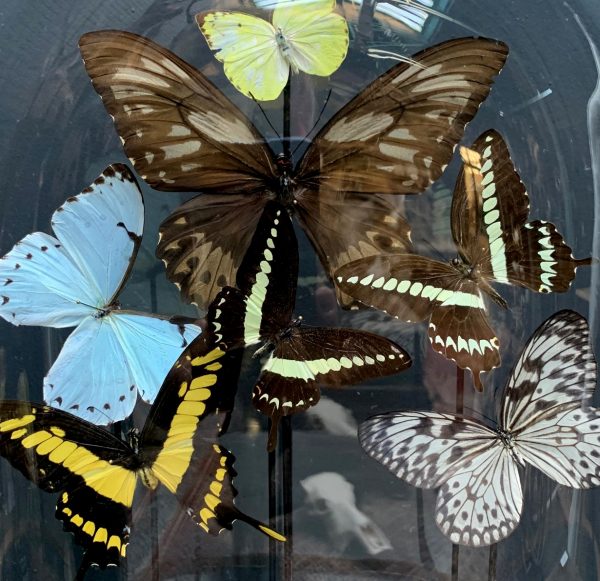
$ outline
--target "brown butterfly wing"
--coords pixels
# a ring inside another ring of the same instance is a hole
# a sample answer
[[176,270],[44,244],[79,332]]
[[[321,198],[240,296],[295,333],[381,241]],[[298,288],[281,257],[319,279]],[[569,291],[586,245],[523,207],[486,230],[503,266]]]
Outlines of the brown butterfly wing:
[[112,116],[128,157],[141,177],[154,188],[165,191],[207,191],[233,193],[264,192],[266,182],[274,175],[273,154],[258,131],[239,109],[234,105],[196,69],[166,49],[148,39],[128,32],[108,30],[88,33],[81,37],[79,44],[86,69],[107,110]]
[[500,361],[498,340],[488,323],[485,305],[477,283],[464,277],[449,264],[416,255],[405,254],[363,258],[348,264],[336,271],[336,281],[340,289],[364,304],[378,308],[403,321],[416,322],[429,318],[429,338],[434,350],[457,363],[459,367],[471,370],[476,388],[482,390],[479,374],[498,366]]
[[168,278],[180,288],[182,295],[205,310],[223,286],[235,284],[237,271],[249,246],[267,200],[267,196],[256,196],[244,194],[201,194],[179,207],[160,225],[160,240],[155,254],[166,264]]
[[453,197],[451,225],[454,239],[465,261],[478,266],[483,277],[503,283],[508,283],[526,287],[537,292],[565,292],[574,278],[577,266],[590,263],[589,259],[577,260],[573,258],[571,250],[553,224],[543,221],[527,222],[529,213],[529,200],[526,189],[512,162],[508,148],[501,135],[492,129],[483,133],[470,148],[461,147],[463,165],[458,177]]
[[423,51],[413,57],[417,64],[400,63],[381,76],[338,112],[320,131],[298,167],[297,176],[300,183],[319,192],[335,192],[411,194],[420,193],[441,176],[464,132],[465,126],[474,116],[483,100],[488,96],[492,82],[503,66],[508,52],[507,46],[500,42],[483,38],[462,38],[448,41]]
[[[350,194],[340,193],[321,196],[313,191],[302,191],[295,195],[300,202],[296,208],[299,221],[316,251],[327,275],[334,283],[333,274],[340,266],[359,258],[386,253],[400,253],[410,251],[412,247],[410,240],[410,226],[398,211],[393,198],[375,194]],[[336,291],[339,304],[344,307],[356,306],[356,302],[350,296],[345,294],[336,286]]]

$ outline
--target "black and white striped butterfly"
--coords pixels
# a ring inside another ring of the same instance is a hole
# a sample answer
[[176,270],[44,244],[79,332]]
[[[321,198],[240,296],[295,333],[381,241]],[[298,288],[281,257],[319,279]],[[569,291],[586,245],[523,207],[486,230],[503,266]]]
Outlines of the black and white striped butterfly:
[[454,190],[451,214],[452,235],[460,256],[447,263],[412,254],[381,255],[358,259],[340,268],[334,275],[339,288],[361,302],[380,309],[404,321],[417,322],[429,318],[429,336],[433,349],[472,372],[476,389],[482,390],[479,374],[497,367],[500,363],[499,342],[487,319],[483,293],[504,308],[507,302],[491,287],[490,282],[508,283],[544,293],[568,291],[578,266],[591,263],[590,259],[574,260],[571,250],[553,224],[538,220],[528,222],[529,200],[525,187],[515,169],[505,142],[495,130],[489,130],[480,136],[470,148],[460,147],[463,165]]
[[366,452],[384,465],[397,476],[420,488],[440,488],[436,509],[436,524],[452,542],[477,547],[495,543],[510,535],[520,522],[523,498],[518,467],[529,463],[562,485],[583,489],[600,485],[600,413],[589,405],[596,385],[596,362],[590,345],[588,322],[574,311],[560,311],[542,324],[530,339],[515,367],[501,398],[498,424],[492,428],[478,421],[451,414],[431,412],[393,412],[372,417],[359,426],[359,439]]
[[144,181],[157,190],[203,192],[177,209],[162,223],[157,255],[166,263],[168,279],[179,285],[183,296],[205,309],[222,287],[235,284],[236,274],[267,200],[278,200],[294,213],[315,249],[329,278],[346,261],[375,253],[405,251],[410,244],[408,224],[396,213],[394,203],[379,194],[414,194],[422,192],[441,176],[466,128],[487,95],[509,52],[505,44],[485,38],[461,38],[447,41],[414,55],[412,64],[401,63],[388,70],[339,110],[318,132],[296,165],[289,155],[277,156],[249,118],[199,71],[150,39],[126,32],[105,30],[85,34],[78,42],[88,74],[114,121],[127,155]]
[[410,357],[400,346],[385,338],[368,332],[350,329],[303,327],[300,319],[292,319],[298,275],[298,247],[291,220],[285,208],[276,202],[268,202],[262,215],[247,253],[237,272],[237,288],[224,287],[215,299],[208,312],[207,319],[218,340],[229,349],[263,343],[257,354],[270,353],[253,392],[253,403],[259,411],[269,416],[272,421],[267,450],[273,450],[276,443],[278,423],[281,417],[305,410],[318,403],[320,396],[319,384],[334,387],[357,383],[371,378],[393,374],[407,369],[411,364]]

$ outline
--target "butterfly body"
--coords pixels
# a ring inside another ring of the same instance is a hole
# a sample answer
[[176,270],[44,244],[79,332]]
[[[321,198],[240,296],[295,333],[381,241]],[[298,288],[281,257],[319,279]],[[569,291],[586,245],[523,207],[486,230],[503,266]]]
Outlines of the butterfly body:
[[[205,310],[223,286],[235,286],[236,274],[267,201],[277,198],[294,211],[330,278],[337,267],[356,258],[386,252],[402,252],[410,248],[409,227],[392,200],[380,194],[418,194],[441,176],[464,132],[465,125],[473,118],[505,61],[509,49],[504,44],[485,38],[453,39],[415,55],[418,67],[403,63],[387,71],[342,108],[318,131],[294,169],[289,158],[278,158],[252,122],[200,72],[168,50],[143,37],[120,31],[103,31],[84,34],[79,44],[87,71],[108,112],[112,115],[128,156],[143,179],[158,190],[203,192],[183,205],[161,224],[157,255],[166,263],[168,279],[179,285],[182,295]],[[234,57],[240,49],[234,41],[227,48]],[[302,3],[293,9],[308,12],[312,5]],[[339,295],[345,307],[354,301]],[[333,3],[328,3],[327,12],[333,11]]]
[[504,140],[498,132],[490,130],[481,135],[470,148],[461,147],[462,166],[453,194],[451,212],[451,231],[459,256],[448,263],[413,254],[405,254],[365,257],[345,265],[336,272],[338,288],[357,300],[380,309],[404,321],[415,322],[429,319],[429,336],[433,349],[472,373],[476,389],[483,390],[480,374],[498,366],[500,362],[499,341],[487,319],[484,295],[503,308],[508,304],[491,285],[496,283],[517,285],[540,293],[567,292],[579,266],[590,264],[590,259],[575,259],[571,249],[553,224],[540,220],[528,221],[529,200],[525,187],[517,173]]
[[587,321],[574,311],[561,311],[550,318],[537,329],[523,350],[501,395],[497,425],[492,428],[477,420],[448,413],[411,411],[393,412],[369,418],[359,428],[359,438],[365,451],[402,479],[421,488],[440,488],[436,508],[436,524],[452,542],[477,547],[495,543],[510,535],[519,523],[523,504],[523,492],[518,467],[533,466],[561,485],[584,489],[600,485],[600,412],[590,405],[596,385],[597,366],[592,349]]
[[59,493],[55,516],[85,549],[84,565],[92,563],[100,566],[117,565],[126,554],[136,489],[139,483],[152,490],[162,486],[173,494],[199,527],[215,536],[224,528],[230,529],[234,520],[243,520],[271,537],[284,540],[280,535],[238,510],[233,503],[236,491],[231,482],[235,475],[233,455],[217,443],[217,437],[225,430],[223,419],[233,408],[240,363],[239,353],[227,353],[216,347],[205,334],[189,344],[166,377],[141,431],[134,429],[129,432],[126,441],[97,426],[64,411],[30,402],[0,401],[0,455],[44,491]]

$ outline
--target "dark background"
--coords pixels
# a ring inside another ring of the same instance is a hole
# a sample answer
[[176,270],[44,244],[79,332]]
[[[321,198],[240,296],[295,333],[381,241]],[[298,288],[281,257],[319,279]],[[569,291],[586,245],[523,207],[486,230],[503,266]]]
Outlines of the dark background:
[[[465,145],[491,126],[503,133],[531,199],[531,217],[554,221],[578,256],[600,256],[600,191],[600,121],[596,119],[598,66],[593,57],[593,43],[600,45],[600,4],[582,1],[512,0],[465,0],[436,2],[434,6],[462,24],[430,16],[420,35],[376,19],[372,30],[353,28],[349,58],[330,81],[300,75],[292,85],[292,133],[300,137],[310,131],[330,87],[334,89],[321,123],[370,81],[394,63],[367,57],[366,48],[374,46],[407,55],[442,40],[475,33],[503,40],[510,46],[510,57],[491,94],[466,132]],[[311,324],[340,324],[368,329],[397,340],[413,355],[414,368],[400,377],[325,394],[330,400],[293,421],[294,571],[295,579],[450,579],[451,545],[436,529],[433,518],[435,492],[423,492],[423,515],[417,509],[417,492],[363,454],[353,433],[356,423],[374,413],[398,408],[447,409],[454,405],[456,372],[452,365],[432,352],[425,337],[425,325],[412,326],[395,323],[378,313],[327,313],[326,279],[300,229],[301,265],[297,310]],[[3,0],[0,6],[0,253],[8,252],[14,243],[33,230],[49,231],[50,215],[66,198],[83,190],[110,162],[128,162],[113,126],[86,75],[77,47],[78,37],[87,31],[108,28],[123,29],[146,35],[170,48],[211,77],[270,138],[274,137],[253,102],[236,93],[224,78],[191,18],[199,10],[250,7],[252,3],[164,0],[52,0]],[[152,578],[150,553],[153,541],[160,548],[154,579],[268,579],[268,541],[241,523],[216,539],[208,538],[181,513],[170,494],[160,492],[154,501],[138,490],[128,562],[120,570],[90,572],[88,579]],[[520,528],[498,547],[497,579],[598,579],[599,533],[597,490],[575,495],[532,470],[525,474],[525,506]],[[0,578],[5,579],[69,579],[76,572],[81,553],[53,516],[55,497],[40,492],[5,462],[0,460]],[[526,339],[545,318],[560,308],[572,308],[591,318],[597,343],[598,273],[582,269],[569,293],[542,297],[521,289],[499,288],[511,307],[506,313],[492,305],[489,315],[501,337],[503,364],[487,383],[500,390]],[[266,421],[250,405],[250,390],[258,371],[255,361],[246,361],[233,422],[224,442],[237,456],[239,507],[256,517],[267,519]],[[69,332],[14,326],[0,321],[0,397],[41,400],[42,378]],[[122,299],[125,306],[158,312],[194,314],[194,308],[184,306],[154,255],[158,225],[184,197],[151,190],[143,183],[147,211],[144,245]],[[431,191],[417,198],[397,199],[411,223],[418,248],[425,254],[453,252],[449,226],[449,204],[458,166],[456,160]],[[339,488],[306,494],[307,478],[329,471],[353,485],[358,509],[343,501]],[[460,549],[459,580],[486,579],[489,550]],[[361,513],[382,531],[392,548],[370,555],[361,539]],[[465,406],[490,413],[494,388],[478,397],[467,382]],[[281,126],[281,102],[264,106],[272,124]],[[149,505],[153,503],[159,522],[151,523]],[[140,407],[134,421],[142,426],[145,410]]]

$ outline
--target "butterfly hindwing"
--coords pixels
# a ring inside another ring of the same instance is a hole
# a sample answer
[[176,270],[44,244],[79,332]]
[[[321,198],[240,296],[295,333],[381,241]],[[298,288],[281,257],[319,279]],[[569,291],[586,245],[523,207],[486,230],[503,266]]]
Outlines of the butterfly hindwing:
[[74,533],[77,542],[86,549],[88,559],[102,567],[111,564],[118,564],[121,556],[125,556],[129,533],[130,512],[137,478],[131,448],[111,434],[64,412],[33,403],[2,401],[0,405],[0,454],[44,491],[60,493],[55,516],[64,523],[64,528]]
[[410,227],[407,221],[401,216],[392,198],[375,194],[352,194],[320,195],[315,191],[305,190],[297,195],[301,201],[296,210],[299,221],[316,251],[327,274],[334,284],[340,305],[345,308],[353,305],[353,299],[341,292],[336,283],[334,276],[336,270],[347,263],[362,257],[410,251],[412,247],[410,239]]
[[205,191],[239,193],[263,191],[266,176],[273,176],[273,154],[253,125],[219,90],[194,68],[170,51],[143,37],[123,31],[100,31],[84,34],[78,42],[86,69],[107,110],[113,117],[128,157],[142,178],[154,188],[165,191]]
[[165,264],[168,278],[180,288],[182,296],[195,303],[201,308],[205,308],[211,303],[222,287],[235,283],[237,271],[250,244],[268,198],[238,194],[199,195],[178,208],[160,225],[160,238],[156,253]]
[[285,338],[279,342],[263,367],[262,373],[253,391],[253,403],[257,409],[271,418],[272,422],[269,440],[269,450],[275,446],[276,430],[280,418],[309,408],[317,404],[320,397],[319,385],[334,387],[354,384],[373,378],[395,374],[408,368],[412,364],[409,355],[399,346],[385,338],[367,332],[350,329],[291,327]]
[[345,106],[321,129],[300,164],[297,173],[299,181],[313,180],[320,184],[320,193],[331,192],[414,194],[423,191],[440,176],[451,158],[454,148],[462,137],[465,126],[475,115],[480,104],[487,97],[493,80],[503,66],[509,49],[502,43],[482,38],[461,38],[431,47],[412,57],[416,64],[400,63],[378,78]]

